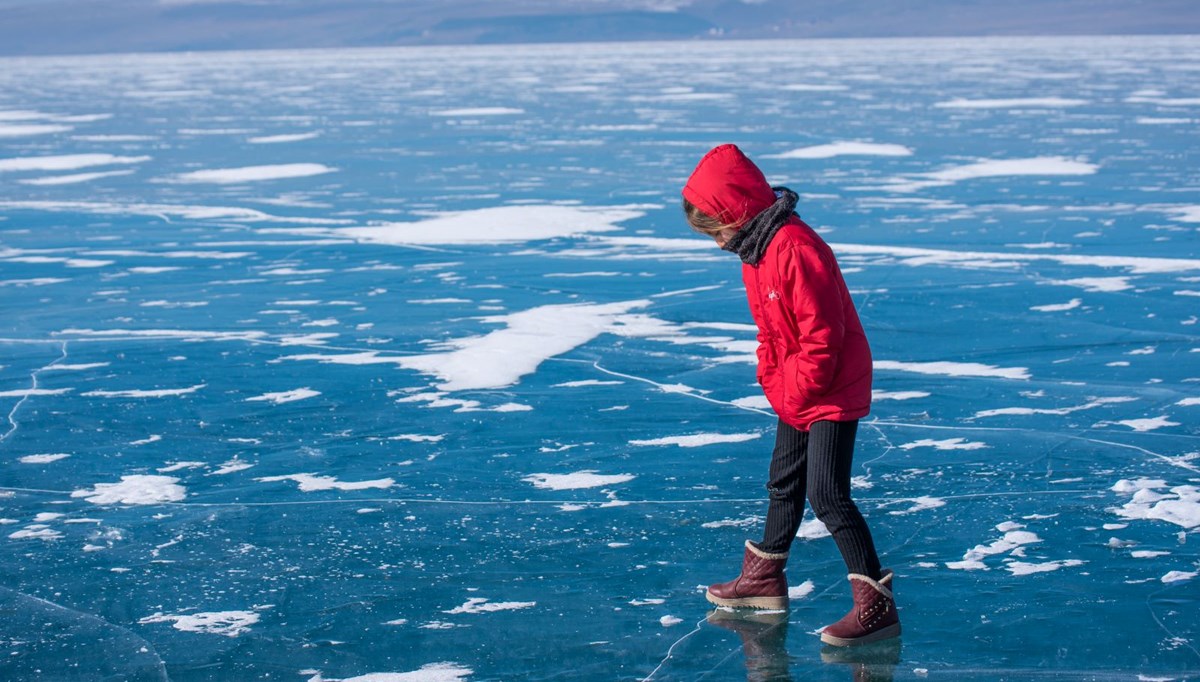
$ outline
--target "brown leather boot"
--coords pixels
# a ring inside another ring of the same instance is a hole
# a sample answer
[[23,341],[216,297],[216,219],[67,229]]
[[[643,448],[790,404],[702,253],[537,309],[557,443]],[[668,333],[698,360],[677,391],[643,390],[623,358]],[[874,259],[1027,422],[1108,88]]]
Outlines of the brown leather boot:
[[821,635],[822,642],[836,646],[854,646],[899,636],[901,629],[891,587],[893,576],[892,570],[885,570],[881,579],[876,581],[864,575],[852,574],[848,576],[852,589],[854,606],[841,620],[824,628]]
[[746,540],[741,574],[731,582],[711,585],[707,590],[706,595],[707,600],[719,606],[738,608],[777,609],[787,608],[788,602],[788,591],[786,577],[783,570],[788,557],[787,553],[775,554],[762,551]]

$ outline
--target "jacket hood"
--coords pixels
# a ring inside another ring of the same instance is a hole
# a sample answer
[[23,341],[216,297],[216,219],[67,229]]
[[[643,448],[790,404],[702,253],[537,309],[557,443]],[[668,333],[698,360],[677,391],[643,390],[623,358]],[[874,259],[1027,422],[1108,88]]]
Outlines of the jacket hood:
[[760,169],[734,144],[723,144],[709,151],[700,161],[682,190],[682,196],[706,214],[738,229],[746,222],[775,202],[776,196]]

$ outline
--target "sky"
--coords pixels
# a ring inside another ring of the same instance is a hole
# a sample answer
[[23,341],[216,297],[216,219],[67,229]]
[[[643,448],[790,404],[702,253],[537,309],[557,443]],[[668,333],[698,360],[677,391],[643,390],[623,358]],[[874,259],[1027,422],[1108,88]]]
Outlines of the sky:
[[399,45],[750,39],[1026,35],[1200,34],[1200,3],[1193,0],[853,0],[0,0],[0,55],[31,55]]

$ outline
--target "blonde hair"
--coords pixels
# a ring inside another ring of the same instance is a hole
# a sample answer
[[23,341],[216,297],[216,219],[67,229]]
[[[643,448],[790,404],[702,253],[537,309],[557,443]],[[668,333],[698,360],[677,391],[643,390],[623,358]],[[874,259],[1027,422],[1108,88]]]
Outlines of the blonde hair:
[[712,237],[724,230],[735,226],[735,224],[725,223],[703,212],[687,199],[682,198],[682,207],[689,226],[695,231],[706,236]]

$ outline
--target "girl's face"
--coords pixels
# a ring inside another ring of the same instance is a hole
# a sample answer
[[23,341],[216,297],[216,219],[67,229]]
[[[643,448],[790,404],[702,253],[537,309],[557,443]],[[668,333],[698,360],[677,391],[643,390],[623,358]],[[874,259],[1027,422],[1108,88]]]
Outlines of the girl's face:
[[728,241],[733,237],[737,230],[730,228],[724,228],[717,232],[711,234],[711,236],[719,247],[723,249]]

